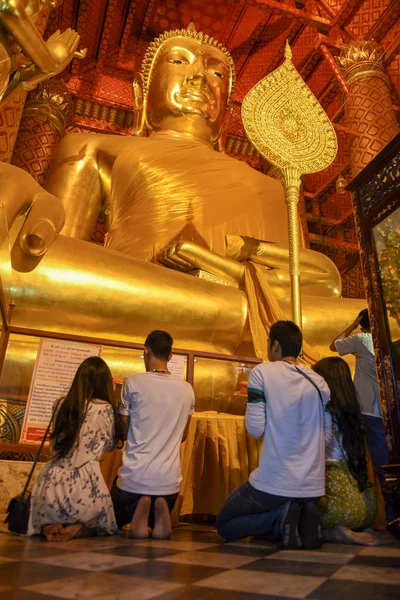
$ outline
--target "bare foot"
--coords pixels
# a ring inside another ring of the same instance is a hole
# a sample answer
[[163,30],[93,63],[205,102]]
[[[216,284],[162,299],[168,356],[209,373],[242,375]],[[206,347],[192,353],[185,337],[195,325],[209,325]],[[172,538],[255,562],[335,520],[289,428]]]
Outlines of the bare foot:
[[353,544],[370,546],[379,545],[379,541],[375,537],[374,535],[367,532],[356,532],[346,527],[338,525],[328,530],[324,530],[323,533],[324,537],[327,542],[339,543],[344,544]]
[[79,523],[75,524],[67,525],[64,529],[64,536],[62,541],[68,541],[74,538],[77,538],[82,537],[82,533],[84,529],[84,525]]
[[42,532],[47,542],[64,542],[76,537],[80,537],[82,531],[84,527],[82,524],[75,524],[69,525],[65,527],[59,523],[57,524],[47,525],[42,527]]
[[129,537],[142,539],[144,538],[148,538],[148,523],[149,515],[151,504],[151,498],[147,496],[142,496],[140,499],[136,507],[134,515],[130,526]]
[[63,525],[60,523],[56,523],[58,524],[54,524],[43,526],[42,529],[42,535],[45,537],[46,541],[51,542],[59,541],[63,534],[64,530]]
[[155,500],[154,506],[155,520],[152,536],[155,539],[169,539],[172,534],[172,528],[170,514],[167,503],[165,498],[160,497]]

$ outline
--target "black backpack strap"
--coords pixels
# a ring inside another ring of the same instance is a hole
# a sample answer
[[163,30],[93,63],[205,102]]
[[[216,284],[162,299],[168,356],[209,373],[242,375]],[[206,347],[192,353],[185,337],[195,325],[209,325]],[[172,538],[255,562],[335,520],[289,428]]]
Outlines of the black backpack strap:
[[311,383],[317,391],[319,395],[321,401],[322,407],[323,405],[323,399],[322,394],[320,390],[314,381],[305,373],[295,365],[295,369]]

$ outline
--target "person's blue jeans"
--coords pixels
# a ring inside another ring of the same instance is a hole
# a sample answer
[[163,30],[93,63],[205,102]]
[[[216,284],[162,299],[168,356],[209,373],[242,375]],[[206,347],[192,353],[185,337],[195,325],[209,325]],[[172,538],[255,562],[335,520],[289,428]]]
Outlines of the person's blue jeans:
[[[369,415],[362,414],[363,421],[366,440],[369,454],[373,464],[374,470],[378,477],[382,487],[385,481],[385,474],[382,465],[387,465],[389,461],[388,452],[386,443],[385,432],[382,418]],[[385,503],[387,522],[393,520],[396,516],[395,512],[391,504],[386,501]]]
[[[273,495],[255,489],[248,481],[237,488],[227,499],[221,509],[216,522],[218,533],[227,541],[234,541],[249,536],[260,536],[267,539],[276,540],[281,538],[282,525],[287,513],[292,498]],[[311,500],[316,502],[318,498],[301,498],[300,502]]]

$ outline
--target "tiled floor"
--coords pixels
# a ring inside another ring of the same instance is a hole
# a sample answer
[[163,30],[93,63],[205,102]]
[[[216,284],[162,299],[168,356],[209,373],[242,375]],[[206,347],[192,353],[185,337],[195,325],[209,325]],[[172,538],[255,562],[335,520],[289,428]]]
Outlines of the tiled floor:
[[49,544],[39,539],[28,539],[0,532],[0,600],[49,600],[54,599],[143,600],[153,598],[160,600],[271,600],[281,598],[291,599],[336,600],[400,600],[400,544],[370,548],[327,544],[319,551],[277,551],[274,544],[252,540],[228,544],[223,544],[213,528],[209,526],[183,525],[175,530],[171,541],[151,541],[129,540],[119,536],[77,540],[62,544]]

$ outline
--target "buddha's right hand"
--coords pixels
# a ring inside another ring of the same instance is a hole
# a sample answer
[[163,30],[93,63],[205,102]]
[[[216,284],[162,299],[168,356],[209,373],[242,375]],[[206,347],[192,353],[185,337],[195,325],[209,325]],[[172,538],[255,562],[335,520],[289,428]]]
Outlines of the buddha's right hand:
[[185,272],[190,272],[195,270],[202,269],[210,273],[227,280],[227,281],[242,284],[244,275],[244,266],[240,263],[234,260],[219,255],[191,241],[186,241],[182,240],[177,243],[170,246],[161,252],[157,257],[158,262],[166,267]]
[[64,225],[65,215],[63,206],[60,200],[51,194],[43,190],[34,197],[32,204],[20,232],[20,246],[24,253],[30,256],[39,257],[45,254]]
[[12,228],[14,221],[22,215],[25,217],[14,244],[14,249],[18,246],[23,254],[33,257],[40,257],[45,254],[64,225],[65,215],[62,201],[43,189],[26,171],[5,163],[0,163],[0,200],[4,213],[8,230]]

